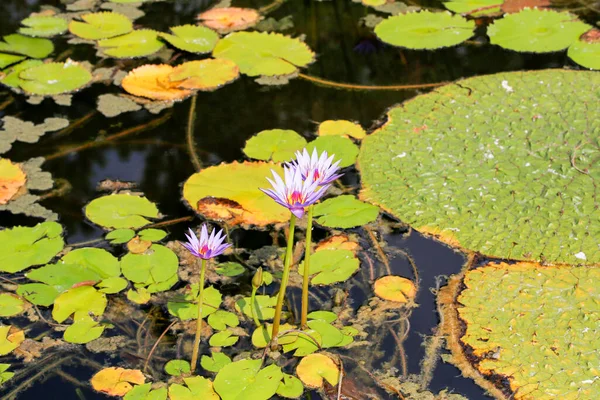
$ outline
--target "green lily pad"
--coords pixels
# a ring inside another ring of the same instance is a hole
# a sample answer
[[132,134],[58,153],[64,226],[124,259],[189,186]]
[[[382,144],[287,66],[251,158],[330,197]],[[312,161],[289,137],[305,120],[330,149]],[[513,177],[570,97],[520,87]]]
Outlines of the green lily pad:
[[90,317],[86,311],[79,311],[75,313],[74,320],[74,324],[68,327],[65,331],[63,336],[64,340],[70,343],[81,344],[87,343],[100,337],[104,331],[105,327],[101,325]]
[[318,136],[346,136],[352,137],[359,140],[365,137],[366,133],[364,129],[357,123],[345,120],[328,120],[320,123],[317,132]]
[[315,205],[313,214],[319,224],[328,227],[345,229],[364,225],[376,220],[379,213],[379,208],[370,204],[361,201],[350,195],[342,195],[324,201]]
[[174,34],[160,33],[159,36],[178,49],[193,53],[208,53],[212,51],[219,39],[219,35],[212,30],[203,26],[193,25],[183,25],[169,28]]
[[138,237],[139,236],[141,240],[156,242],[157,242],[163,239],[167,236],[167,232],[163,230],[149,228],[151,229],[145,229],[139,232],[138,233]]
[[147,29],[142,29],[133,31],[124,35],[98,41],[98,45],[107,56],[118,58],[127,58],[146,57],[159,51],[164,47],[164,43],[158,40],[158,32]]
[[14,376],[14,372],[11,372],[7,370],[12,366],[10,364],[2,363],[0,363],[0,386],[6,382]]
[[[310,263],[310,275],[318,274],[311,279],[311,284],[322,284],[326,285],[338,282],[343,282],[350,278],[359,268],[360,263],[351,250],[322,250],[311,254]],[[301,263],[298,269],[298,273],[303,275],[304,271],[304,263]]]
[[[267,324],[262,324],[254,330],[251,336],[251,341],[253,345],[257,348],[265,348],[271,339],[273,327],[271,323],[265,323]],[[281,344],[285,344],[293,342],[297,339],[297,337],[286,334],[279,336],[278,343]],[[295,329],[295,326],[285,323],[280,325],[280,334],[289,330]]]
[[0,42],[0,52],[4,52],[24,55],[33,58],[44,58],[54,51],[54,46],[51,40],[40,38],[33,38],[18,34],[12,34],[3,37],[4,42]]
[[152,383],[148,383],[140,385],[135,385],[133,389],[128,392],[123,398],[125,400],[166,400],[168,395],[167,388],[160,388],[152,390]]
[[71,251],[61,258],[62,263],[71,264],[76,264],[95,272],[97,274],[102,278],[117,277],[121,275],[121,267],[118,259],[107,251],[103,249],[95,248],[82,248]]
[[159,218],[158,210],[155,204],[151,202],[145,197],[126,194],[114,194],[95,199],[86,206],[85,211],[86,217],[95,224],[108,228],[139,228],[151,223],[147,218]]
[[123,274],[128,280],[144,286],[148,286],[148,290],[152,293],[169,289],[175,281],[168,287],[161,290],[154,290],[149,286],[164,282],[171,282],[174,276],[177,280],[178,259],[174,252],[165,246],[153,244],[144,254],[135,254],[129,253],[121,259],[121,266]]
[[70,22],[68,28],[71,33],[81,38],[91,40],[95,40],[111,38],[129,33],[133,30],[133,25],[131,20],[124,15],[113,12],[99,12],[95,13],[84,14],[80,17],[84,22],[73,20]]
[[164,368],[166,373],[172,376],[180,376],[188,373],[191,371],[191,367],[189,361],[185,360],[180,360],[174,359],[176,360],[171,360],[166,363]]
[[[70,264],[59,263],[55,264],[49,264],[26,273],[27,278],[31,280],[43,283],[54,288],[58,294],[62,293],[76,285],[85,282],[90,286],[96,283],[102,279],[98,273],[83,266],[75,264]],[[33,293],[36,293],[36,287],[27,285],[20,285],[19,288],[27,293],[33,288]],[[23,296],[35,304],[39,304],[28,294],[24,294]]]
[[140,304],[146,304],[150,301],[151,297],[151,293],[145,288],[144,287],[140,287],[140,288],[128,290],[127,295],[128,300],[132,301],[133,303]]
[[198,399],[207,400],[219,400],[219,396],[215,392],[213,388],[213,384],[209,379],[198,376],[194,376],[196,377],[184,378],[185,386],[178,384],[173,384],[169,386],[169,400],[194,400]]
[[32,303],[36,305],[45,306],[47,307],[52,305],[60,293],[55,287],[46,284],[40,283],[33,283],[29,284],[19,285],[17,289],[17,294],[18,294]]
[[296,151],[302,150],[307,144],[306,140],[296,132],[292,130],[274,129],[260,132],[247,141],[243,150],[248,157],[260,160],[278,162],[289,161],[293,159]]
[[98,290],[103,293],[112,294],[118,293],[125,289],[128,285],[128,281],[120,277],[110,277],[103,280],[96,285],[95,285]]
[[315,320],[309,320],[307,323],[310,328],[315,331],[318,332],[322,339],[321,346],[323,348],[337,347],[344,339],[344,334],[340,330],[324,320],[317,319]]
[[335,160],[341,160],[339,167],[341,168],[348,167],[354,164],[358,155],[359,149],[349,138],[341,136],[323,136],[317,138],[309,143],[306,148],[311,155],[315,147],[319,153],[326,151],[330,155],[335,155]]
[[[198,284],[193,284],[186,295],[179,298],[175,298],[167,303],[167,308],[170,313],[182,320],[197,319],[198,315],[197,305],[195,302],[198,296]],[[217,289],[212,286],[210,286],[204,289],[203,298],[203,302],[202,317],[204,318],[217,311],[222,301],[222,295]]]
[[25,311],[27,305],[21,298],[10,293],[0,293],[0,317],[7,317],[14,316],[20,314]]
[[224,347],[233,346],[239,339],[239,337],[235,335],[230,330],[224,330],[214,334],[210,337],[209,342],[210,346],[215,347]]
[[[255,298],[255,302],[258,306],[256,310],[257,317],[261,320],[268,320],[274,317],[276,302],[277,304],[277,297],[275,296],[272,297],[267,295],[256,295]],[[236,311],[244,313],[247,317],[252,318],[251,297],[245,297],[236,301],[235,306]]]
[[304,387],[302,383],[299,379],[292,375],[283,373],[283,380],[280,382],[276,393],[280,396],[286,398],[297,399],[302,395],[304,391]]
[[237,64],[241,72],[249,76],[262,76],[288,75],[297,71],[299,67],[304,67],[314,61],[314,54],[305,43],[297,39],[274,33],[244,32],[235,32],[220,40],[213,51],[213,57],[229,59]]
[[44,264],[48,262],[64,248],[64,242],[61,236],[62,232],[62,226],[55,222],[45,222],[32,227],[17,227],[0,231],[0,241],[3,249],[0,255],[0,271],[4,272],[13,273],[21,271],[31,266]]
[[228,311],[221,310],[217,310],[215,313],[211,314],[208,318],[208,323],[213,329],[218,330],[224,330],[228,327],[235,327],[239,325],[239,320],[236,314]]
[[580,40],[573,42],[568,49],[567,55],[575,62],[583,67],[596,70],[600,70],[600,42],[590,43]]
[[20,346],[21,343],[25,340],[25,336],[23,330],[8,325],[6,326],[0,326],[0,356],[8,354]]
[[320,334],[320,333],[312,329],[307,329],[300,332],[290,332],[283,335],[279,338],[278,342],[283,345],[283,351],[286,353],[294,351],[293,355],[297,357],[303,357],[313,353],[319,350],[319,346],[322,345],[323,339]]
[[578,40],[581,35],[593,27],[582,22],[574,14],[549,10],[533,9],[525,9],[517,13],[507,15],[490,25],[487,32],[491,43],[515,51],[541,53],[559,51],[565,49]]
[[255,400],[266,400],[272,397],[276,392],[280,381],[284,378],[280,368],[276,365],[270,365],[261,369],[262,360],[256,360],[244,359],[227,365],[222,368],[217,375],[214,381],[214,387],[216,392],[220,395],[222,400],[234,400],[238,399]]
[[200,362],[203,369],[212,372],[218,372],[225,366],[232,362],[230,357],[225,354],[221,352],[212,352],[210,357],[206,355],[203,355]]
[[333,322],[337,319],[337,314],[333,312],[329,311],[319,310],[320,311],[315,311],[308,313],[307,318],[309,319],[318,320],[322,320],[328,323],[332,323]]
[[24,35],[38,37],[51,37],[66,32],[68,28],[68,24],[66,20],[60,17],[52,16],[32,16],[21,21],[21,24],[26,26],[26,28],[20,28],[19,33]]
[[25,56],[17,55],[10,54],[0,53],[0,69],[3,69],[7,67],[23,60],[26,58]]
[[40,60],[25,60],[13,66],[2,72],[7,75],[0,77],[0,83],[7,86],[14,88],[19,88],[22,81],[19,77],[20,73],[26,69],[42,65],[44,63]]
[[118,229],[111,231],[104,237],[108,240],[113,244],[121,244],[126,243],[135,237],[135,231],[131,229],[125,228],[121,228],[123,229]]
[[224,276],[231,277],[238,276],[244,273],[247,270],[241,264],[234,262],[224,262],[226,263],[221,263],[215,268],[215,272],[219,274]]
[[94,288],[90,286],[80,286],[66,291],[57,297],[54,304],[52,315],[55,320],[60,323],[64,322],[71,315],[80,311],[86,313],[90,313],[99,316],[103,314],[107,304],[106,295],[98,291]]
[[461,16],[445,12],[434,13],[429,11],[419,11],[389,17],[375,27],[375,33],[381,40],[392,45],[414,49],[435,49],[457,45],[473,36],[475,27],[474,21],[468,20]]
[[546,70],[545,71],[504,73],[467,79],[415,98],[389,111],[387,124],[363,140],[359,162],[363,187],[360,199],[376,204],[421,231],[437,235],[442,241],[493,257],[568,263],[600,262],[600,255],[595,232],[600,231],[600,221],[589,217],[595,210],[593,179],[600,176],[598,164],[594,162],[598,149],[590,144],[599,132],[596,107],[600,85],[600,75],[594,72]]
[[501,13],[501,7],[504,2],[503,0],[451,0],[443,3],[446,8],[458,14],[468,14],[475,17],[480,17],[486,15],[492,15]]
[[48,63],[26,69],[19,73],[20,86],[23,90],[29,93],[39,95],[53,95],[74,92],[81,88],[90,82],[92,78],[91,72],[76,62],[68,61],[65,63]]

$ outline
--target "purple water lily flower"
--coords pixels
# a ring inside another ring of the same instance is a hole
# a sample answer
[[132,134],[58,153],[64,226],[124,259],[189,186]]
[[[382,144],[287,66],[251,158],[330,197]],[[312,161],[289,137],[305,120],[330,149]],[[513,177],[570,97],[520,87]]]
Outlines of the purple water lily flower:
[[221,254],[232,245],[223,242],[226,236],[221,229],[218,233],[216,229],[213,229],[210,235],[208,233],[207,225],[203,223],[201,230],[200,238],[197,237],[190,227],[189,234],[185,234],[189,242],[181,244],[196,257],[208,260]]
[[289,165],[300,170],[303,180],[310,176],[320,186],[332,183],[344,174],[338,174],[340,159],[334,163],[333,162],[335,155],[328,156],[327,152],[324,150],[320,157],[316,148],[313,151],[311,156],[305,148],[302,152],[298,151],[296,153],[296,160],[292,161]]
[[305,207],[312,205],[322,197],[330,186],[329,184],[323,185],[316,181],[310,176],[304,179],[299,168],[295,168],[292,166],[284,166],[284,181],[276,172],[272,170],[274,181],[268,178],[267,179],[274,189],[259,189],[273,199],[279,204],[289,209],[296,217],[301,218],[305,212]]

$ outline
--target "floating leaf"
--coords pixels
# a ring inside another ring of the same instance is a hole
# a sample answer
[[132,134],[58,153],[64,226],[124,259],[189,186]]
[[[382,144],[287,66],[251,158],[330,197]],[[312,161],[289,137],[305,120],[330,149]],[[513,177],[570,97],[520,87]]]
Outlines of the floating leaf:
[[216,166],[205,168],[190,177],[184,184],[183,195],[189,205],[207,218],[223,221],[231,225],[244,224],[254,225],[262,227],[271,224],[289,220],[290,213],[287,209],[274,203],[267,195],[260,191],[258,187],[268,187],[267,176],[271,176],[271,169],[283,176],[283,170],[279,165],[259,162],[245,162],[240,163],[223,164]]
[[[187,293],[181,298],[175,298],[167,303],[167,308],[170,313],[182,320],[197,319],[198,315],[198,308],[195,302],[198,296],[198,284],[193,284]],[[204,318],[217,311],[221,303],[222,297],[221,293],[211,285],[204,290],[202,316]]]
[[9,317],[14,316],[20,314],[25,311],[28,306],[22,299],[15,295],[10,293],[0,293],[0,317]]
[[447,12],[433,13],[429,11],[421,11],[398,15],[387,18],[375,27],[375,33],[381,40],[392,45],[414,49],[434,49],[456,45],[470,38],[474,33],[475,24],[473,20],[468,20],[459,15],[454,15]]
[[[61,118],[46,118],[43,123],[36,125],[28,121],[23,121],[17,118],[10,116],[5,116],[2,120],[3,123],[2,130],[0,130],[0,153],[10,150],[12,143],[18,141],[29,143],[34,143],[38,141],[40,137],[46,133],[58,130],[64,128],[69,125],[68,120]],[[41,160],[40,165],[43,161],[43,158],[38,158],[34,160]],[[29,163],[22,163],[23,167]],[[39,165],[34,166],[39,170]]]
[[128,58],[145,57],[157,52],[164,47],[164,43],[158,40],[158,32],[146,29],[142,29],[133,31],[124,35],[98,41],[98,45],[106,55],[117,58]]
[[0,205],[8,203],[19,191],[26,183],[26,176],[20,166],[7,159],[0,158]]
[[322,136],[312,141],[305,147],[311,155],[315,147],[319,153],[326,151],[330,155],[335,155],[335,160],[341,160],[339,167],[344,168],[352,165],[355,163],[359,150],[358,148],[349,138],[340,136]]
[[404,303],[412,301],[416,295],[416,287],[412,281],[403,277],[390,275],[391,276],[385,276],[378,279],[374,282],[374,291],[376,295],[383,299],[395,302]]
[[25,298],[29,301],[34,304],[48,307],[52,305],[60,293],[55,287],[46,284],[40,283],[32,283],[30,284],[19,285],[17,289],[17,294]]
[[40,38],[33,38],[18,34],[12,34],[3,37],[4,42],[0,42],[0,51],[3,52],[18,54],[27,56],[33,58],[45,58],[54,50],[54,46],[51,40]]
[[192,370],[190,364],[187,360],[179,360],[171,360],[166,363],[164,368],[166,373],[172,376],[180,376],[188,373]]
[[219,264],[214,270],[219,274],[224,276],[231,277],[237,276],[242,274],[247,270],[241,264],[234,262],[227,262]]
[[278,343],[283,344],[283,351],[286,353],[294,351],[293,355],[297,357],[303,357],[313,353],[319,349],[323,341],[323,339],[318,331],[307,329],[300,332],[292,332],[284,334],[279,338]]
[[239,321],[238,317],[234,313],[227,311],[222,310],[218,310],[214,313],[208,317],[208,322],[210,326],[216,330],[224,330],[228,327],[235,327],[239,325]]
[[0,363],[0,386],[6,382],[14,376],[14,372],[11,372],[7,370],[12,366],[10,364]]
[[233,346],[239,339],[239,337],[235,335],[230,330],[224,330],[214,334],[210,337],[209,342],[210,346],[215,347],[224,347]]
[[117,95],[106,93],[98,96],[97,107],[98,111],[107,117],[114,117],[127,112],[142,110],[142,106],[130,98],[121,95]]
[[8,354],[17,348],[25,340],[25,336],[24,331],[12,326],[0,326],[0,355],[4,355]]
[[287,374],[283,373],[283,381],[281,381],[277,389],[277,394],[282,397],[286,398],[297,399],[302,395],[304,391],[304,387],[302,383],[299,379],[292,375]]
[[219,400],[219,396],[215,392],[213,388],[213,384],[209,379],[198,376],[187,378],[183,379],[187,387],[177,384],[172,384],[169,388],[169,400],[194,400],[198,399],[207,400]]
[[76,264],[95,272],[102,278],[117,277],[121,275],[121,270],[119,260],[107,251],[103,249],[95,248],[82,248],[71,251],[61,258],[61,262],[68,264]]
[[296,368],[296,374],[307,388],[322,388],[324,378],[330,385],[335,386],[338,384],[340,371],[335,362],[328,356],[322,353],[308,355],[301,359],[300,362]]
[[[275,307],[277,303],[277,297],[275,296],[272,297],[267,295],[255,295],[255,302],[256,312],[258,319],[263,320],[268,320],[273,318],[275,311]],[[244,313],[247,317],[252,318],[251,297],[245,297],[236,301],[235,306],[236,311]]]
[[583,40],[577,40],[568,49],[567,55],[575,62],[583,67],[596,70],[600,70],[600,42],[587,42]]
[[[586,145],[599,129],[591,122],[597,120],[597,109],[588,105],[597,103],[597,93],[600,88],[600,76],[594,72],[547,70],[545,71],[505,73],[467,79],[415,98],[391,110],[383,127],[363,140],[359,162],[363,187],[361,198],[380,206],[420,231],[438,235],[443,241],[498,258],[546,260],[550,262],[580,263],[584,256],[591,263],[600,262],[600,249],[595,238],[600,226],[597,219],[589,218],[596,206],[589,193],[594,191],[592,178],[600,175],[598,164],[593,161],[598,153],[597,147]],[[537,143],[534,151],[528,143]],[[565,138],[560,132],[569,132]]]
[[345,229],[367,224],[376,220],[379,213],[379,208],[375,206],[363,202],[350,195],[342,195],[324,201],[314,206],[314,215],[318,224],[328,227]]
[[[147,252],[143,254],[134,254],[130,253],[124,256],[121,260],[121,266],[123,274],[128,280],[147,287],[150,293],[167,290],[177,281],[178,258],[173,251],[166,247],[158,244],[153,244]],[[162,283],[168,284],[167,288],[157,287],[157,285]],[[176,281],[172,282],[174,276]]]
[[299,67],[308,66],[314,59],[314,54],[306,44],[301,41],[280,34],[252,32],[237,32],[229,35],[218,42],[213,52],[213,57],[229,59],[237,64],[241,72],[249,76],[261,76],[288,75],[297,71]]
[[219,35],[212,30],[202,26],[192,25],[184,25],[180,26],[175,26],[170,28],[173,34],[160,33],[159,36],[174,46],[181,50],[194,53],[206,53],[211,52],[219,39]]
[[130,253],[136,254],[140,254],[146,252],[152,244],[152,242],[151,241],[143,240],[137,236],[136,236],[127,243],[127,248]]
[[20,87],[26,92],[39,95],[52,95],[75,92],[90,82],[92,77],[91,73],[85,68],[78,63],[69,60],[64,63],[48,63],[26,69],[19,73]]
[[125,228],[117,229],[110,232],[105,236],[105,239],[110,241],[113,244],[120,244],[125,243],[132,239],[135,235],[135,231],[131,229]]
[[100,337],[104,330],[104,326],[101,326],[84,311],[79,311],[75,313],[74,320],[74,324],[68,327],[65,331],[63,336],[64,340],[70,343],[81,344],[87,343]]
[[4,69],[6,67],[16,63],[25,59],[26,58],[25,56],[0,53],[0,69]]
[[93,40],[106,39],[129,33],[133,30],[133,25],[131,20],[125,16],[121,14],[113,12],[99,12],[80,15],[80,17],[84,22],[80,22],[76,20],[71,20],[68,27],[71,33],[83,39]]
[[44,65],[41,60],[26,60],[18,64],[14,65],[1,73],[0,74],[0,83],[9,87],[17,89],[20,87],[21,79],[19,78],[20,72],[27,69],[36,66]]
[[296,151],[302,150],[306,145],[306,140],[296,132],[292,130],[274,129],[272,130],[265,130],[258,133],[247,141],[243,150],[248,157],[260,160],[279,162],[292,160]]
[[[273,327],[271,323],[266,323],[255,329],[252,334],[251,339],[252,344],[257,348],[265,348],[271,340]],[[287,344],[296,341],[297,336],[292,336],[287,334],[283,334],[278,339],[278,344]],[[290,324],[285,323],[280,325],[280,333],[296,329],[296,327]]]
[[125,289],[128,285],[128,281],[120,277],[110,277],[103,280],[96,285],[100,292],[109,294],[113,294],[118,293]]
[[204,355],[202,356],[200,361],[202,368],[208,371],[213,372],[218,372],[225,366],[232,362],[230,357],[225,354],[221,352],[212,352],[211,357]]
[[577,40],[582,34],[592,27],[578,20],[577,16],[566,12],[560,12],[548,10],[526,9],[518,13],[506,15],[489,26],[487,32],[491,42],[504,48],[516,51],[540,53],[564,50]]
[[44,264],[50,261],[63,248],[64,244],[62,237],[62,226],[54,222],[43,222],[31,228],[27,227],[17,227],[0,231],[0,241],[3,250],[0,254],[0,271],[4,272],[13,273],[21,271],[31,266]]
[[451,0],[443,3],[446,8],[458,14],[468,14],[472,16],[478,17],[492,15],[501,13],[501,7],[503,4],[503,0]]
[[151,294],[146,288],[140,287],[142,288],[137,288],[136,290],[130,289],[127,293],[127,298],[134,303],[139,304],[145,304],[149,302],[151,298]]
[[262,360],[256,360],[244,359],[227,365],[222,368],[217,375],[214,381],[214,387],[216,392],[220,395],[222,400],[233,400],[242,398],[246,400],[266,400],[272,397],[276,392],[283,375],[280,368],[276,365],[269,365],[261,370]]
[[86,217],[95,224],[108,228],[139,228],[152,222],[146,218],[159,218],[159,214],[155,204],[149,201],[146,197],[127,194],[113,194],[95,199],[86,206],[85,211]]
[[197,19],[201,20],[203,24],[222,33],[226,33],[239,30],[243,30],[253,26],[261,19],[260,13],[256,10],[248,8],[225,7],[223,8],[213,8],[198,15]]
[[150,228],[149,229],[145,229],[138,232],[139,238],[145,241],[157,242],[163,239],[167,236],[167,232],[163,230]]
[[68,23],[64,18],[53,16],[40,16],[31,16],[21,21],[21,24],[26,26],[26,28],[20,28],[19,33],[30,36],[39,37],[49,37],[64,33],[68,28]]
[[314,311],[309,313],[308,312],[307,318],[309,319],[318,320],[322,320],[328,323],[330,323],[334,322],[337,318],[337,314],[333,312],[329,311]]
[[143,65],[133,70],[122,80],[121,84],[124,89],[131,94],[156,100],[180,100],[191,95],[191,91],[178,88],[176,82],[170,82],[169,75],[173,72],[174,68],[169,65],[164,64],[160,65]]
[[336,347],[344,340],[344,336],[342,332],[337,328],[330,324],[330,323],[320,319],[314,319],[307,322],[309,328],[319,333],[321,340],[321,347],[324,348]]
[[152,383],[147,383],[142,385],[137,385],[124,396],[123,400],[166,400],[168,395],[167,388],[160,388],[152,390]]
[[239,68],[231,61],[224,59],[217,60],[215,59],[206,59],[204,60],[186,62],[175,67],[169,75],[170,81],[179,88],[206,91],[213,91],[235,80],[239,75]]
[[143,373],[139,370],[126,369],[113,367],[103,369],[94,375],[91,380],[91,384],[95,390],[113,396],[123,396],[133,389],[132,383],[138,385],[144,384],[145,380]]
[[339,136],[352,137],[359,140],[365,137],[366,133],[364,129],[357,123],[345,120],[328,120],[319,124],[317,134],[320,136]]
[[106,296],[91,286],[80,286],[68,290],[60,295],[55,300],[52,315],[55,320],[60,323],[64,322],[71,315],[78,312],[90,313],[99,316],[103,314],[107,304]]
[[345,250],[351,250],[354,254],[359,247],[359,245],[355,239],[352,239],[348,236],[343,234],[339,234],[330,237],[318,243],[316,251],[327,250],[336,250],[340,249]]
[[[328,285],[337,282],[343,282],[352,276],[359,268],[359,261],[350,250],[322,250],[312,254],[310,260],[310,275],[318,274],[311,279],[311,283],[315,285],[320,284]],[[303,275],[304,271],[304,262],[298,267],[298,273]]]

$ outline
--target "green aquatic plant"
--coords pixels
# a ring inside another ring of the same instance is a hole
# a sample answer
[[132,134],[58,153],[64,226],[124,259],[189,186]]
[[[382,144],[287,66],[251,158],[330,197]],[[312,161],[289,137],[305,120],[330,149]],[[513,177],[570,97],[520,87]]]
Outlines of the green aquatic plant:
[[307,142],[303,137],[293,130],[273,129],[271,130],[265,130],[260,132],[246,141],[243,151],[248,157],[259,160],[279,162],[290,161],[294,156],[295,152],[304,148]]
[[258,317],[257,310],[258,305],[256,303],[256,291],[262,286],[263,282],[263,272],[262,267],[259,267],[255,273],[252,279],[252,289],[250,303],[253,321],[258,329],[262,326]]
[[[205,273],[207,261],[222,254],[232,244],[223,243],[226,237],[222,230],[218,232],[214,228],[209,237],[207,226],[202,224],[200,239],[197,237],[193,231],[189,228],[189,234],[186,235],[188,242],[182,244],[193,256],[201,259],[201,267],[199,279],[199,292],[197,300],[197,305],[198,309],[197,316],[197,321],[191,365],[191,372],[195,371],[197,365],[199,348],[202,329],[202,312],[203,302]],[[221,341],[218,343],[211,343],[211,345],[231,345],[235,343],[231,341]]]
[[66,19],[60,17],[48,15],[47,16],[41,15],[31,16],[22,20],[21,24],[25,26],[19,29],[20,34],[36,37],[50,37],[64,33],[68,28],[68,23]]

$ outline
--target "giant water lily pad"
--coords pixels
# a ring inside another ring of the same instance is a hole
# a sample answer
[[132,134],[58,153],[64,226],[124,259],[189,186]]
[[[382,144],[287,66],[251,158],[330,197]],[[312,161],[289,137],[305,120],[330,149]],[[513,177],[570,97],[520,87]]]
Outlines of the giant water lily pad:
[[19,29],[19,33],[30,36],[39,37],[51,37],[63,33],[67,30],[68,26],[67,20],[63,18],[54,16],[45,16],[40,15],[28,17],[21,21],[21,24],[27,26]]
[[90,221],[106,228],[139,228],[151,222],[146,218],[159,218],[158,210],[155,204],[149,201],[146,197],[126,194],[114,194],[95,199],[86,206],[85,211],[86,216]]
[[283,177],[283,170],[279,165],[259,162],[246,162],[242,163],[221,164],[217,166],[206,168],[191,176],[184,184],[183,193],[184,198],[192,208],[208,218],[225,222],[231,225],[248,224],[259,226],[288,221],[291,214],[287,209],[277,204],[259,189],[259,187],[268,188],[269,184],[265,177],[272,177],[271,169],[275,170],[279,175]]
[[12,34],[3,37],[4,42],[0,42],[0,51],[4,52],[24,55],[33,58],[43,58],[48,56],[54,50],[54,46],[51,40],[40,38],[33,38],[18,34]]
[[53,95],[74,92],[90,82],[92,78],[91,72],[81,65],[75,62],[69,61],[63,63],[48,63],[23,70],[19,75],[20,83],[20,87],[25,91],[32,94],[41,95]]
[[218,42],[213,52],[213,57],[229,59],[238,65],[242,73],[251,76],[264,76],[287,75],[296,72],[298,68],[306,66],[314,60],[314,54],[306,44],[298,39],[294,39],[280,34],[252,32],[237,32],[229,35]]
[[44,264],[50,261],[63,248],[64,244],[62,237],[62,226],[54,222],[45,222],[32,227],[17,227],[0,231],[0,243],[2,243],[2,251],[0,254],[0,271],[11,273],[17,272],[25,269],[31,266]]
[[314,215],[319,224],[327,227],[338,228],[350,228],[364,225],[376,220],[379,213],[379,208],[370,204],[362,202],[351,195],[342,195],[324,201],[314,206]]
[[296,132],[292,130],[274,129],[260,132],[248,140],[243,150],[246,155],[251,158],[268,161],[271,160],[276,162],[289,161],[294,158],[295,152],[303,149],[306,145],[306,140]]
[[118,58],[127,58],[146,57],[158,51],[164,47],[164,43],[158,40],[158,32],[147,29],[139,29],[123,35],[111,38],[100,40],[97,44],[107,56]]
[[191,25],[183,25],[169,28],[174,34],[160,33],[159,36],[178,49],[193,53],[207,53],[212,51],[219,38],[219,35],[211,29],[201,26]]
[[[599,293],[597,283],[600,278],[600,269],[592,267],[548,266],[522,262],[517,264],[493,263],[467,271],[463,279],[453,279],[451,285],[443,290],[440,296],[442,303],[447,334],[451,334],[452,352],[452,363],[464,358],[464,351],[468,352],[470,363],[460,363],[461,369],[472,369],[483,377],[493,374],[494,378],[487,381],[495,390],[507,389],[499,383],[504,381],[509,384],[515,398],[524,399],[558,398],[565,399],[593,399],[600,389],[595,367],[600,360],[597,350],[597,324],[600,314],[597,306]],[[465,329],[447,329],[463,324]]]
[[592,27],[579,20],[575,15],[565,12],[560,12],[548,10],[532,9],[525,9],[518,13],[506,15],[504,18],[497,20],[489,27],[487,32],[491,42],[504,48],[516,51],[540,53],[564,50],[577,40],[579,36]]
[[[337,282],[342,282],[348,279],[358,270],[360,263],[351,250],[321,250],[312,254],[310,258],[310,267],[309,271],[310,275],[315,275],[311,280],[311,284],[331,284]],[[304,273],[304,262],[298,267],[298,271],[302,276]]]
[[220,395],[222,400],[234,400],[238,399],[259,400],[266,400],[272,397],[276,392],[283,375],[280,368],[276,365],[270,365],[261,369],[262,361],[258,360],[244,359],[227,365],[222,368],[217,375],[214,381],[214,389]]
[[443,47],[454,46],[470,38],[474,34],[475,22],[466,19],[459,15],[454,15],[447,12],[434,13],[427,11],[422,11],[392,16],[379,23],[375,28],[375,32],[380,39],[385,42],[394,45],[414,49],[434,49]]
[[91,40],[95,40],[111,38],[117,36],[127,34],[133,30],[133,25],[131,20],[122,14],[111,12],[99,12],[97,13],[84,14],[80,17],[84,22],[73,20],[69,23],[69,29],[71,33],[81,38]]
[[359,162],[363,182],[362,199],[377,204],[421,231],[436,234],[444,241],[495,257],[579,263],[583,261],[600,262],[600,250],[596,242],[600,224],[596,212],[594,180],[600,176],[600,169],[594,161],[599,153],[594,141],[600,132],[597,122],[600,75],[592,72],[548,70],[544,71],[506,73],[467,79],[438,89],[393,108],[388,114],[388,122],[380,129],[363,140]]

